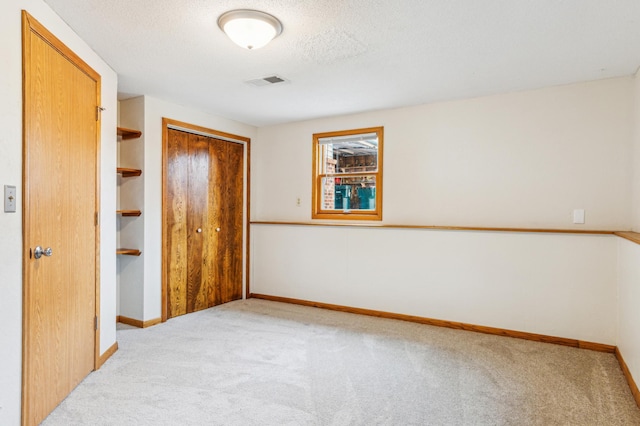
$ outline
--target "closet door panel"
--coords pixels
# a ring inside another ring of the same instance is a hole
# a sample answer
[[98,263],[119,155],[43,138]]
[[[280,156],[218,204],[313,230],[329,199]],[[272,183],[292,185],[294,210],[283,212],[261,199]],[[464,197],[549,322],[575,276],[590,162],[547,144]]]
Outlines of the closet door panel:
[[189,151],[188,146],[189,134],[173,130],[168,130],[167,164],[166,199],[166,220],[168,228],[167,239],[165,246],[168,253],[168,259],[166,263],[168,318],[173,317],[187,313],[187,261],[188,257],[187,242],[187,214],[189,181],[188,176]]
[[215,139],[209,139],[209,159],[210,165],[209,196],[211,200],[209,222],[211,239],[208,240],[208,249],[211,256],[211,264],[210,273],[212,285],[209,287],[208,298],[208,303],[209,307],[224,303],[222,299],[219,284],[223,278],[225,273],[224,269],[220,263],[220,259],[222,254],[221,250],[220,237],[224,234],[223,230],[222,213],[226,201],[224,192],[221,185],[224,177],[224,171],[226,167],[225,150],[226,142]]
[[189,134],[188,171],[189,182],[187,194],[188,199],[187,212],[187,282],[186,286],[187,298],[187,312],[192,312],[208,308],[208,290],[211,284],[210,272],[210,266],[212,259],[211,255],[208,251],[208,240],[212,238],[208,225],[210,204],[209,199],[209,140],[205,137]]
[[223,178],[221,184],[225,194],[225,202],[221,212],[224,231],[221,236],[219,249],[221,253],[220,260],[224,274],[219,281],[222,303],[242,298],[243,243],[243,181],[244,145],[228,142],[225,144],[226,158]]

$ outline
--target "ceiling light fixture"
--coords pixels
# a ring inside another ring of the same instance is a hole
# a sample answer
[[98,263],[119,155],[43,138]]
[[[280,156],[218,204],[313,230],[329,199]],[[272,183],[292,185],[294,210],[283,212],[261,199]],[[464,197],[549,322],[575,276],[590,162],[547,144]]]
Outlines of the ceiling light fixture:
[[257,49],[264,46],[281,33],[283,29],[281,22],[273,16],[266,13],[254,10],[244,9],[227,11],[218,18],[218,25],[227,35],[233,42],[246,49]]

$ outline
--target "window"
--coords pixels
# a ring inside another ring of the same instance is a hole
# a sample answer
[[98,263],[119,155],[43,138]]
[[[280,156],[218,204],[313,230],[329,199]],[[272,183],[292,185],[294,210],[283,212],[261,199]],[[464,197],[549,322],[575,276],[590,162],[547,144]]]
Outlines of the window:
[[372,128],[313,134],[313,165],[312,218],[317,219],[370,220],[382,220],[382,177],[383,127]]

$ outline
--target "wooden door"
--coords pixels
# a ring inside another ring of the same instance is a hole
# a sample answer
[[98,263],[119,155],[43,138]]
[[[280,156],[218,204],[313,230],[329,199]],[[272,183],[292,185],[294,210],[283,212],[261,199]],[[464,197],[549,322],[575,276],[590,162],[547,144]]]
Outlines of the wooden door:
[[242,298],[242,273],[243,259],[242,255],[243,203],[243,168],[244,146],[236,143],[218,141],[217,145],[224,144],[224,150],[218,158],[219,163],[224,162],[224,167],[220,167],[221,175],[219,179],[223,202],[219,220],[221,232],[218,233],[218,254],[221,273],[218,279],[219,303],[224,303]]
[[[96,316],[97,256],[96,217],[97,207],[98,107],[100,77],[35,20],[25,12],[23,17],[24,109],[24,194],[23,211],[24,233],[23,334],[23,424],[38,424],[94,369],[96,342],[94,320]],[[51,253],[36,259],[36,246],[51,248]]]
[[210,196],[214,191],[208,188],[215,188],[216,183],[210,172],[209,145],[208,139],[202,136],[188,134],[188,158],[187,211],[187,271],[186,294],[185,300],[187,313],[205,309],[213,305],[210,300],[210,292],[214,288],[217,266],[215,248],[215,237],[212,227],[216,222],[215,213],[219,207],[216,203],[216,198]]
[[176,130],[170,128],[167,132],[165,207],[166,226],[165,261],[167,287],[167,318],[174,317],[242,298],[242,281],[244,145]]

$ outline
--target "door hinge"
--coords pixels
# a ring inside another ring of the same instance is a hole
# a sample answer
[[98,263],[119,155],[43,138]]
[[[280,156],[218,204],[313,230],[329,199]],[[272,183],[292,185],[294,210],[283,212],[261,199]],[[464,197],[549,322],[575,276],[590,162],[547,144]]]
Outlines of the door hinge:
[[106,108],[99,106],[97,106],[96,109],[96,121],[99,121],[100,119],[100,114],[101,112],[106,110]]
[[94,216],[94,218],[95,226],[99,226],[99,214],[97,211]]
[[96,331],[99,329],[99,321],[97,316],[95,316],[94,319],[94,327]]

